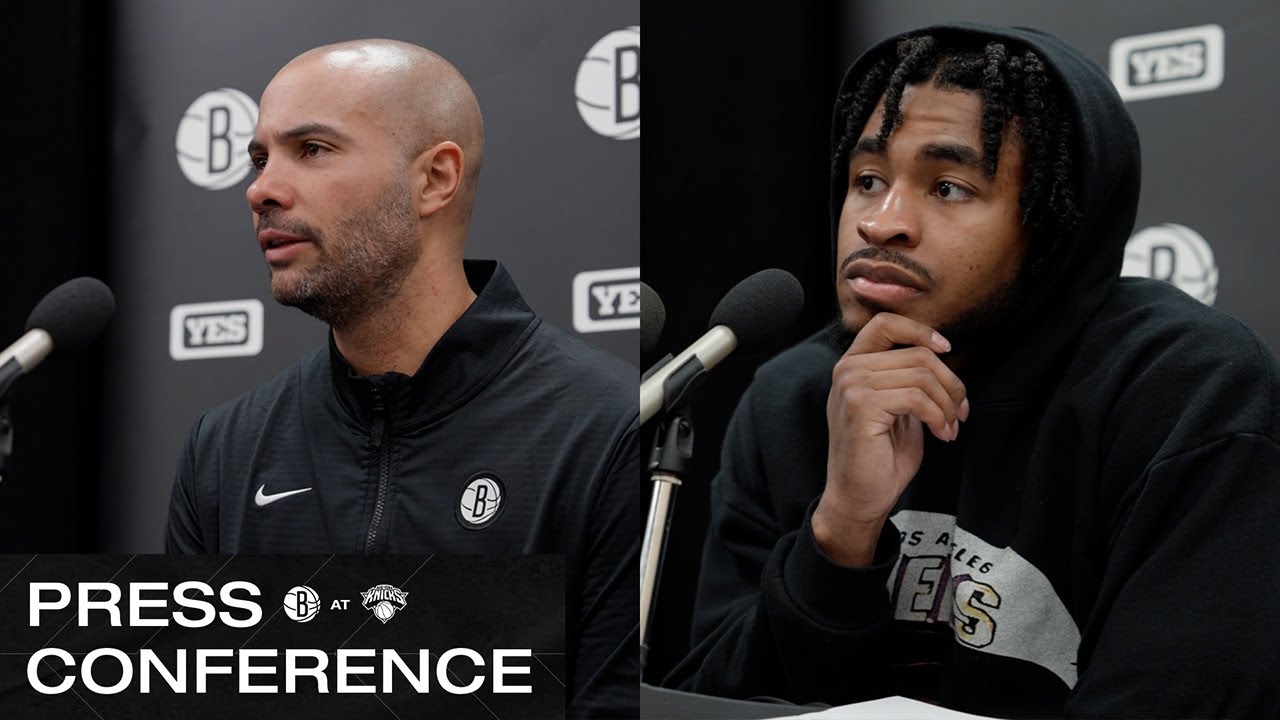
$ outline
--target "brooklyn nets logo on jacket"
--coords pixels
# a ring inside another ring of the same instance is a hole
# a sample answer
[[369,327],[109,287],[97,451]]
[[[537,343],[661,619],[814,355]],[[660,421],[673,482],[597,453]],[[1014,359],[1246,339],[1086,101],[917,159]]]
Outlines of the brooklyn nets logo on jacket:
[[454,514],[462,526],[470,530],[479,530],[487,527],[497,520],[504,506],[505,492],[501,479],[496,473],[484,472],[472,476],[464,485]]
[[902,552],[887,583],[896,620],[950,624],[958,642],[977,651],[1029,661],[1056,674],[1071,689],[1078,683],[1076,660],[1081,632],[1045,574],[1010,548],[997,548],[956,526],[955,517],[944,514],[903,509],[890,518],[902,535]]

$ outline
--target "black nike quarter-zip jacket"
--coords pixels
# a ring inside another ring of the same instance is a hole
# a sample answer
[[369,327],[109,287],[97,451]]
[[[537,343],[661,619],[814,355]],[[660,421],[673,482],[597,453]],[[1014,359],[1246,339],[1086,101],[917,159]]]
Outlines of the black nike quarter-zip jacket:
[[504,268],[494,261],[467,261],[465,272],[478,298],[438,342],[415,375],[356,376],[331,340],[283,373],[203,415],[191,431],[178,467],[165,536],[169,553],[394,553],[563,554],[566,559],[567,696],[569,717],[635,717],[638,711],[637,667],[638,561],[642,519],[639,499],[638,372],[628,364],[543,321],[527,306]]

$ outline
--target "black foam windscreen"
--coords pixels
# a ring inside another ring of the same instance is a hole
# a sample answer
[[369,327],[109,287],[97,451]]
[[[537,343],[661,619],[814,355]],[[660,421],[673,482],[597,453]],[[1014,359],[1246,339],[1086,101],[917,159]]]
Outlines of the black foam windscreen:
[[78,277],[63,283],[51,291],[37,304],[28,317],[26,325],[27,330],[38,328],[47,331],[52,338],[54,347],[60,350],[83,348],[99,336],[114,312],[115,300],[111,290],[100,280],[90,277]]
[[760,271],[741,281],[725,295],[712,314],[709,326],[726,325],[737,335],[739,348],[748,348],[786,330],[796,322],[804,306],[804,293],[799,281],[787,271],[773,268]]
[[666,316],[665,308],[661,300],[655,291],[645,283],[641,281],[640,286],[641,318],[641,356],[645,357],[651,354],[657,347],[665,324]]

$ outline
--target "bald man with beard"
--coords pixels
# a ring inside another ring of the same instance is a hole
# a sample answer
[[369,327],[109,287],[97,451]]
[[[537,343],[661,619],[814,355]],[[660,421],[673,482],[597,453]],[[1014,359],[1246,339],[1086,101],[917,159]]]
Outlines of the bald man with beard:
[[429,50],[397,41],[365,40],[315,48],[290,61],[266,87],[249,152],[257,175],[246,194],[275,299],[328,323],[330,340],[277,377],[206,413],[194,424],[179,463],[165,539],[169,553],[546,553],[565,555],[568,717],[637,716],[637,571],[640,538],[637,373],[629,365],[544,322],[528,307],[500,263],[462,259],[484,150],[483,120],[474,93],[455,67]]

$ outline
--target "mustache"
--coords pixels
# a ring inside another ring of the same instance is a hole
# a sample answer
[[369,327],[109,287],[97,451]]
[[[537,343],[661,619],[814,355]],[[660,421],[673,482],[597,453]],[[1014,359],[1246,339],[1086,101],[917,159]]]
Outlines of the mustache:
[[323,236],[316,228],[303,221],[284,218],[273,211],[259,215],[255,233],[270,229],[281,231],[312,242],[318,246],[323,245]]
[[937,284],[928,269],[908,256],[896,250],[874,246],[869,246],[849,254],[841,263],[837,274],[842,277],[848,265],[858,260],[866,259],[898,265],[922,279],[930,288]]

